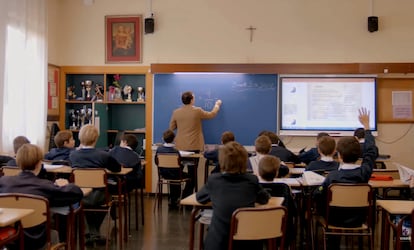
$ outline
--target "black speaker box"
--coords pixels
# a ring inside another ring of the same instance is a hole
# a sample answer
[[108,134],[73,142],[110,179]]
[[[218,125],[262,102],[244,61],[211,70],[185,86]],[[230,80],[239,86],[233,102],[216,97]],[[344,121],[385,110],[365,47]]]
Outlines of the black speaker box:
[[154,18],[145,18],[145,34],[152,33],[154,33]]
[[374,32],[378,31],[378,16],[369,16],[368,19],[368,31],[370,32]]

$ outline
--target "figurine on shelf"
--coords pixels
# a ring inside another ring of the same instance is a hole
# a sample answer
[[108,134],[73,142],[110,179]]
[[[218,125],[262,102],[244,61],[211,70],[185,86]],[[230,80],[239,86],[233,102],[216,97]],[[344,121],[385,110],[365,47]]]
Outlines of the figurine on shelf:
[[82,89],[82,93],[81,100],[83,100],[83,102],[86,98],[86,88],[85,83],[83,80],[81,83]]
[[68,100],[72,100],[76,99],[76,95],[74,91],[75,90],[75,86],[71,85],[72,86],[67,87],[67,98]]
[[133,89],[132,88],[130,85],[125,85],[123,89],[124,96],[125,95],[128,97],[124,100],[127,102],[132,102],[131,93]]
[[85,85],[86,95],[85,100],[90,101],[92,99],[91,94],[92,87],[93,83],[91,80],[87,80],[85,81]]
[[96,82],[95,89],[95,95],[92,100],[95,101],[99,101],[97,102],[103,101],[104,96],[103,93],[104,89],[103,91],[103,86],[101,84],[97,83]]

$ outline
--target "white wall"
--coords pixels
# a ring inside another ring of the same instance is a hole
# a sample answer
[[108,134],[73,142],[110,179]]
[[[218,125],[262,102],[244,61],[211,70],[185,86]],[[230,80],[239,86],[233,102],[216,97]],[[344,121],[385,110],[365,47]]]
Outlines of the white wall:
[[[412,47],[414,39],[414,16],[411,12],[414,8],[414,1],[408,0],[391,1],[387,0],[313,0],[262,0],[258,1],[244,0],[232,1],[220,0],[152,0],[152,9],[155,15],[155,33],[143,35],[143,65],[154,63],[331,63],[374,62],[414,62],[414,51]],[[95,0],[92,6],[83,5],[83,0],[49,0],[49,62],[58,65],[96,66],[105,65],[104,15],[140,14],[148,18],[150,0]],[[393,159],[414,168],[414,159],[409,153],[414,152],[412,124],[381,124],[377,141],[381,153],[391,154]],[[314,138],[298,137],[290,138],[284,138],[289,147],[296,148],[314,145]],[[373,2],[373,14],[379,16],[379,32],[370,33],[367,29],[367,17],[372,15],[370,2]],[[254,26],[253,42],[250,42],[250,34],[246,27]]]

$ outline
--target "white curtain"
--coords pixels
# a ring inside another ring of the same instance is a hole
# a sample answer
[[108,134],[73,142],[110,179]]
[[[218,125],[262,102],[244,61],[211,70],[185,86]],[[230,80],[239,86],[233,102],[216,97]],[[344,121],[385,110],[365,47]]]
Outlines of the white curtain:
[[47,106],[47,7],[46,0],[0,0],[0,93],[1,97],[0,104],[0,127],[1,131],[0,138],[0,152],[13,154],[12,140],[17,136],[24,135],[32,142],[44,149],[46,130]]

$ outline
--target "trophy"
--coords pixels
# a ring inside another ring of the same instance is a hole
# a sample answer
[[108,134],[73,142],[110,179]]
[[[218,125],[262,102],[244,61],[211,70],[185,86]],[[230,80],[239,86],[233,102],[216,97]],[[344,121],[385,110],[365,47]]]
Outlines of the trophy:
[[81,83],[82,89],[82,93],[81,91],[82,95],[81,100],[85,100],[86,96],[85,95],[86,92],[85,87],[85,82],[82,81]]
[[77,128],[76,124],[77,118],[76,114],[75,116],[75,111],[74,109],[70,109],[69,112],[69,117],[72,122],[72,125],[70,127],[71,130],[76,130]]
[[137,102],[144,102],[145,100],[145,94],[144,89],[143,87],[139,87],[137,88],[138,92],[138,95]]
[[131,94],[132,90],[132,87],[129,85],[125,85],[123,91],[124,95],[127,95],[127,99],[124,101],[128,102],[132,102]]
[[91,80],[86,80],[84,83],[86,91],[86,96],[85,100],[89,100],[87,101],[91,100],[91,92],[92,86],[93,84]]

